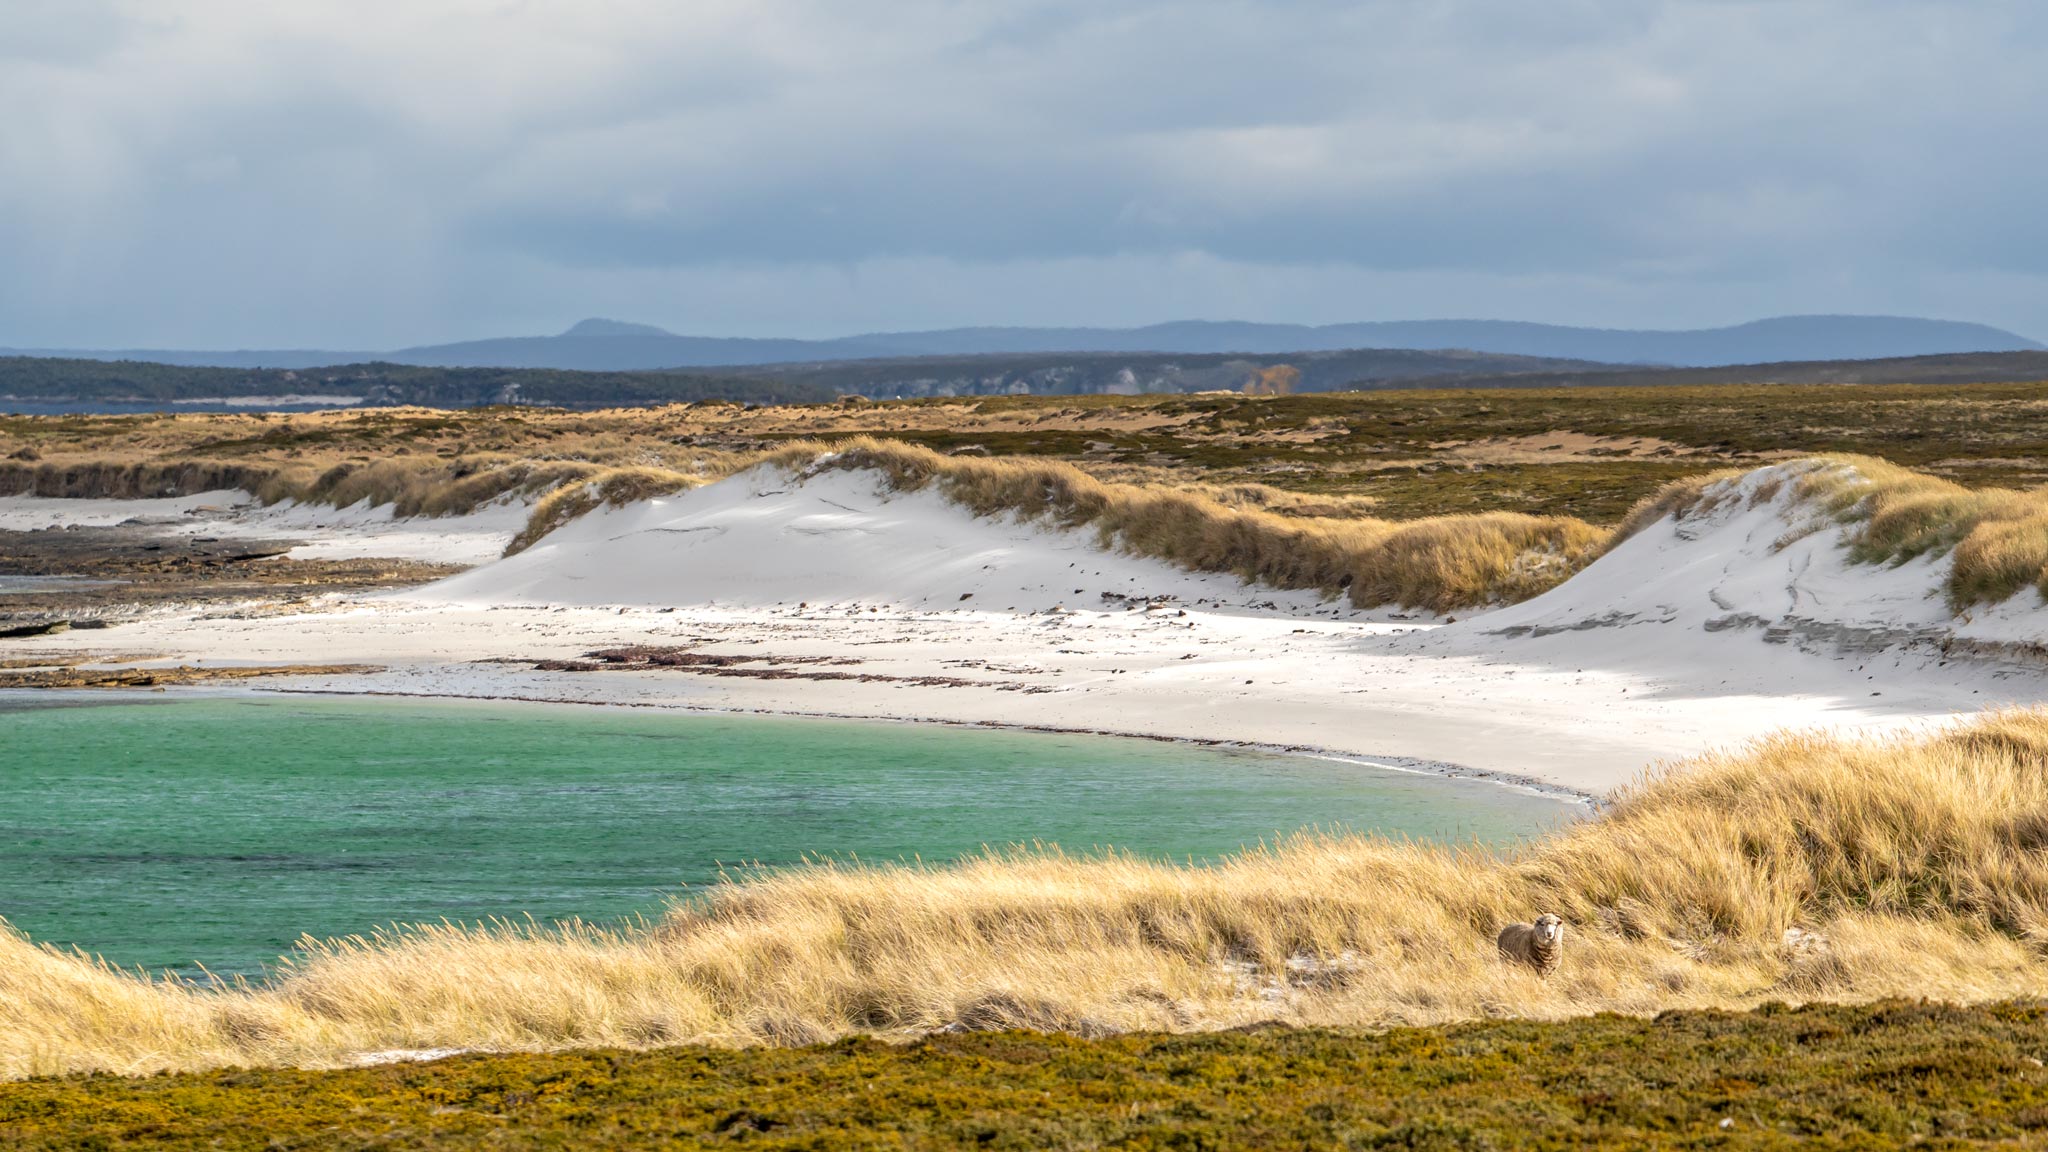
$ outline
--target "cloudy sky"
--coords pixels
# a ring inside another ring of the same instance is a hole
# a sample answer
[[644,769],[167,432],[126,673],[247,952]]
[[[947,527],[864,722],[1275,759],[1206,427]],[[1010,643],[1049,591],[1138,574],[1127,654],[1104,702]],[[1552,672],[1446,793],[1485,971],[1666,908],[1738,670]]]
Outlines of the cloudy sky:
[[1982,320],[2048,339],[2048,4],[1958,0],[1427,0],[1237,4],[1190,0],[0,0],[0,346],[370,347],[554,330],[596,314],[705,334],[809,336],[969,324],[1133,324],[1188,317],[1302,321],[1484,316],[1618,326],[1699,326],[1788,312],[1889,312]]

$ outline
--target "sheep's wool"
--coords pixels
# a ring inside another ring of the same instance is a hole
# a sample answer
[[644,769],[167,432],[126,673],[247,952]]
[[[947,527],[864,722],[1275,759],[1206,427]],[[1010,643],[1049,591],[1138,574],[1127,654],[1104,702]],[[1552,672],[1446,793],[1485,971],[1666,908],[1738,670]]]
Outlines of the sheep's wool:
[[[1512,924],[1502,930],[1497,940],[1499,950],[1504,959],[1529,965],[1546,977],[1557,968],[1561,959],[1563,928],[1561,920],[1553,915],[1544,915],[1535,924],[1523,922]],[[1538,925],[1547,925],[1552,929],[1547,933],[1540,931]]]

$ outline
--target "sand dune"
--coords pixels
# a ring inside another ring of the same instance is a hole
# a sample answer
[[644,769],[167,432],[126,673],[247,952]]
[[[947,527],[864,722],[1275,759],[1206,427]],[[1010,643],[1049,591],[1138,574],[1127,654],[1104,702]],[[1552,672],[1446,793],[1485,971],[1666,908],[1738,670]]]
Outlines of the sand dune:
[[1542,596],[1489,613],[1481,627],[1500,638],[1625,631],[1630,645],[1654,644],[1642,631],[1645,627],[1682,633],[1746,635],[1824,655],[1850,659],[1904,648],[1957,653],[1962,645],[1978,656],[2030,658],[2032,648],[2048,640],[2048,608],[2030,587],[1999,603],[1954,608],[1946,597],[1953,552],[1936,550],[1902,562],[1860,561],[1851,546],[1855,512],[1836,516],[1802,482],[1855,474],[1854,462],[1801,461],[1758,469],[1708,485],[1695,502],[1640,529],[1564,584]]
[[931,488],[894,492],[872,471],[830,471],[797,477],[773,465],[760,465],[725,480],[667,497],[587,514],[520,553],[407,595],[409,599],[474,604],[539,604],[589,606],[831,605],[857,602],[906,608],[1039,612],[1059,607],[1099,607],[1106,596],[1249,604],[1271,602],[1310,611],[1321,599],[1313,594],[1264,589],[1227,575],[1189,572],[1162,562],[1103,550],[1093,532],[1064,530],[1004,517],[976,517]]

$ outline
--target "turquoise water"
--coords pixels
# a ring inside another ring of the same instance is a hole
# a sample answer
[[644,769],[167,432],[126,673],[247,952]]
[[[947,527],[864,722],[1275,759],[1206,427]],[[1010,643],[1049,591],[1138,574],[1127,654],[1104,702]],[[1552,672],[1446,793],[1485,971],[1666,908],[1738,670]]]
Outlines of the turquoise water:
[[1108,846],[1164,858],[1210,858],[1308,826],[1376,829],[1441,839],[1505,842],[1574,818],[1578,806],[1487,784],[1302,757],[1107,738],[891,724],[710,716],[559,706],[288,697],[211,698],[51,707],[49,696],[0,700],[0,914],[39,941],[82,946],[126,966],[256,974],[304,933],[332,937],[399,922],[533,916],[601,920],[660,911],[666,901],[716,881],[722,866],[789,865],[809,854],[880,860],[953,858],[991,846],[1052,841],[1073,852]]

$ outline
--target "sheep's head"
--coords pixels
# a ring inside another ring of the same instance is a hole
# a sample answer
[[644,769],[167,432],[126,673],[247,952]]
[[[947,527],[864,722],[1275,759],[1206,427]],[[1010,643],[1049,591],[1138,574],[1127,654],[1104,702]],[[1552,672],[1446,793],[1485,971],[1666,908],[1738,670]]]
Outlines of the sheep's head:
[[1537,941],[1546,946],[1555,944],[1561,940],[1563,933],[1563,923],[1560,917],[1554,914],[1544,914],[1536,919],[1533,926]]

